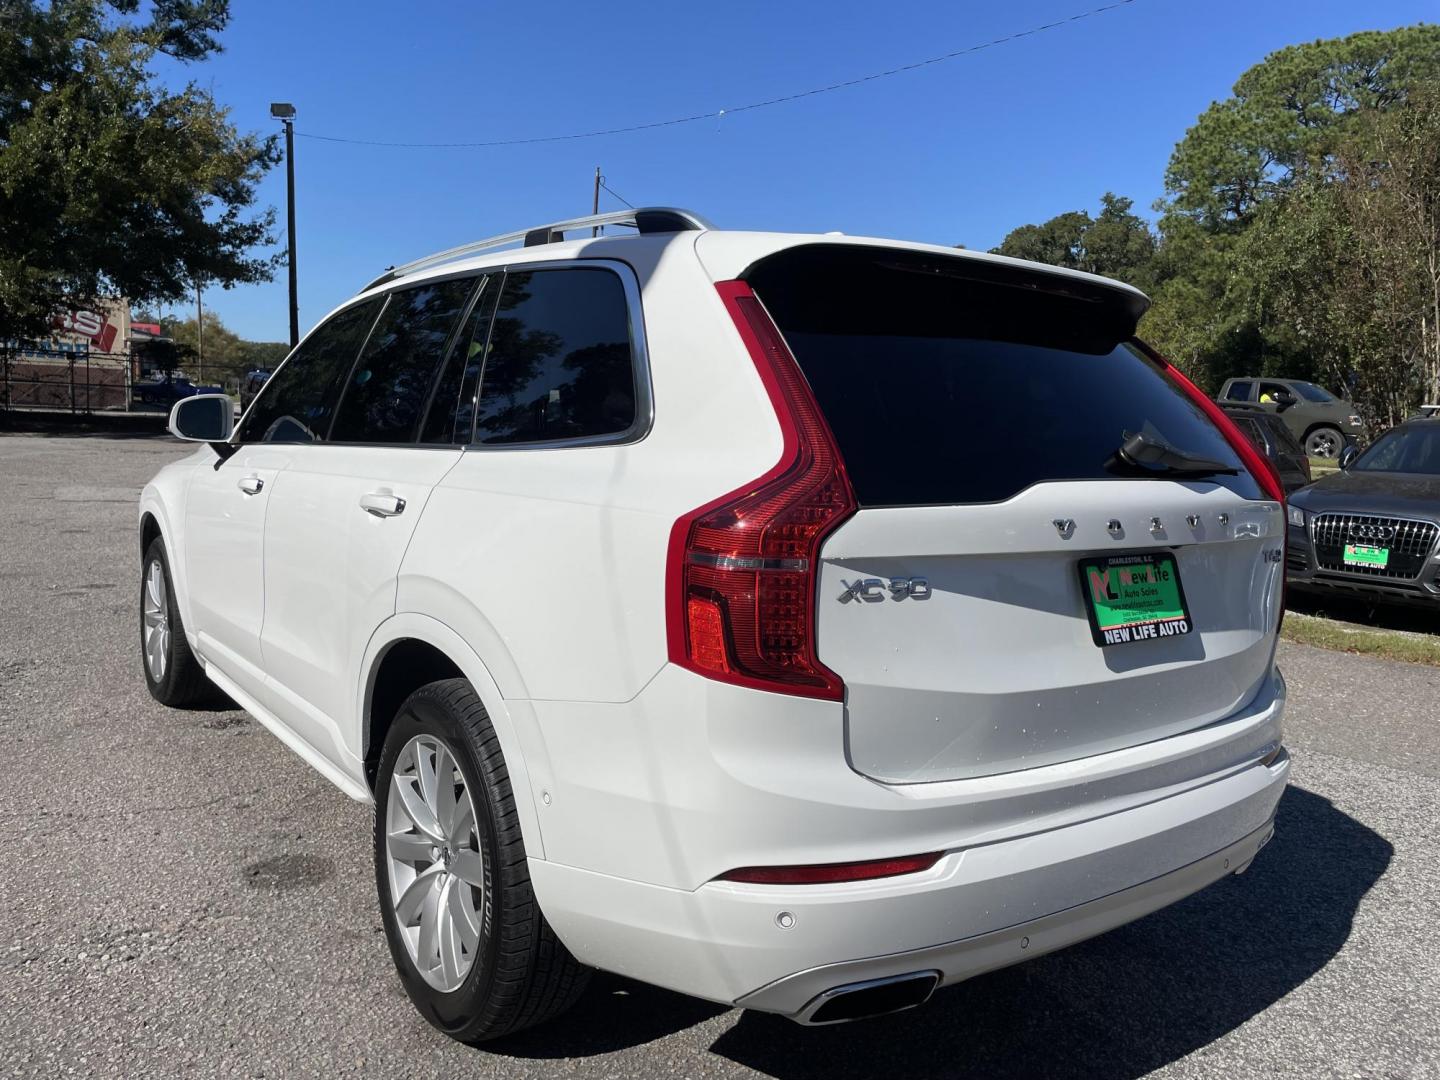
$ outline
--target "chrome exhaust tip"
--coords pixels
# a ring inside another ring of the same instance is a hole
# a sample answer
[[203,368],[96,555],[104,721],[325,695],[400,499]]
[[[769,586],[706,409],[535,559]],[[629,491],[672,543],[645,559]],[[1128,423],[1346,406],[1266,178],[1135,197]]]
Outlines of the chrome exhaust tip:
[[842,1023],[894,1013],[919,1006],[927,1002],[940,982],[941,972],[931,970],[841,985],[824,991],[809,1002],[794,1018],[799,1023],[809,1026],[820,1026]]

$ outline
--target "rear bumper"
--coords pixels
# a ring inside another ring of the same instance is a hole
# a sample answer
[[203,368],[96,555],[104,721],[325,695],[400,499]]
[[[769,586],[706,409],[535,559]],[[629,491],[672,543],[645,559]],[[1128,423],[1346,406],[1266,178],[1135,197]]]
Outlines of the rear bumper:
[[939,972],[939,985],[951,984],[1061,949],[1136,920],[1176,902],[1229,875],[1243,873],[1274,834],[1273,821],[1235,843],[1193,863],[1143,883],[1053,914],[995,931],[923,949],[829,965],[795,973],[743,997],[736,1004],[742,1007],[783,1014],[807,1023],[832,988],[919,972]]
[[1248,864],[1270,835],[1275,809],[1288,778],[1289,758],[1282,753],[1268,765],[1258,760],[1197,787],[1077,824],[952,850],[925,873],[848,885],[775,887],[713,881],[691,890],[652,885],[540,860],[530,862],[537,898],[556,933],[583,962],[696,996],[803,1019],[817,997],[835,986],[932,969],[947,984],[1077,942],[1165,906]]

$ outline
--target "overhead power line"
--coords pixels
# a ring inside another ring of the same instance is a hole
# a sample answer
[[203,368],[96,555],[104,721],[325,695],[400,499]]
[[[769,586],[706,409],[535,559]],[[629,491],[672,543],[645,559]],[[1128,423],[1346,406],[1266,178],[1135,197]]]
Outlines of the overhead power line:
[[356,145],[406,149],[480,149],[579,140],[644,131],[715,119],[787,103],[865,84],[949,61],[1063,27],[1131,5],[1138,0],[1116,0],[1110,3],[1060,19],[937,56],[854,78],[769,99],[715,111],[651,122],[576,133],[474,142],[404,142],[360,139],[296,131],[298,136],[315,140]]
[[634,205],[617,192],[610,188],[606,182],[606,178],[602,176],[600,179],[600,187],[626,206],[627,208],[636,209]]

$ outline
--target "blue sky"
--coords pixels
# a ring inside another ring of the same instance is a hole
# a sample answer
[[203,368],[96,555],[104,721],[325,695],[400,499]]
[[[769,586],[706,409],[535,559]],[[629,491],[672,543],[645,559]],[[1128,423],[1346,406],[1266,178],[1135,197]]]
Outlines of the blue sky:
[[[470,239],[589,212],[594,166],[631,203],[689,206],[724,227],[847,232],[989,248],[1014,226],[1095,204],[1106,189],[1130,196],[1143,211],[1162,193],[1163,170],[1173,145],[1210,101],[1224,97],[1242,70],[1284,44],[1435,19],[1435,0],[1139,0],[1118,10],[921,70],[780,106],[658,130],[555,143],[476,150],[403,150],[296,139],[301,333],[386,266]],[[825,0],[778,3],[457,3],[350,0],[345,4],[235,0],[221,56],[173,75],[208,85],[242,129],[273,131],[269,102],[291,100],[298,107],[297,133],[407,142],[477,141],[555,135],[712,112],[924,59],[1085,11],[1101,0],[1011,0],[1007,3]],[[283,341],[289,325],[284,271],[270,284],[206,293],[206,304],[242,337]],[[266,177],[260,199],[284,213],[284,167]],[[621,207],[602,192],[602,210]]]

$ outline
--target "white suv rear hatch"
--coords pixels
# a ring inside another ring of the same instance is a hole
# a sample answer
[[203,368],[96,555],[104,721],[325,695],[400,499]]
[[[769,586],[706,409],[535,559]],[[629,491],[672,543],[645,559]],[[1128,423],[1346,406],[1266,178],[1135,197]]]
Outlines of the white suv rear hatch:
[[[1268,498],[1204,410],[1129,339],[1145,301],[1131,289],[1002,264],[867,246],[816,244],[788,249],[760,261],[744,275],[786,338],[834,433],[861,509],[825,540],[818,588],[817,654],[846,684],[846,747],[855,770],[892,784],[972,778],[1063,762],[1174,735],[1219,720],[1253,700],[1271,668],[1282,585],[1283,507]],[[1175,452],[1154,468],[1123,460],[1116,451],[1136,432]]]

